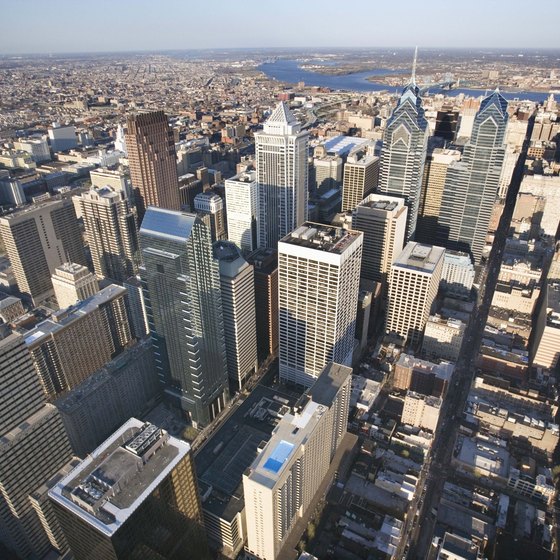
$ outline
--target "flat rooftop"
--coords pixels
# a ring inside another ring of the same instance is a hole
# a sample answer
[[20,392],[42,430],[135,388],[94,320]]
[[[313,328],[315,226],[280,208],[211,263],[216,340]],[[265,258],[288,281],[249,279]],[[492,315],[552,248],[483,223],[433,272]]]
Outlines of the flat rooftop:
[[64,478],[51,489],[49,496],[60,505],[92,526],[101,533],[110,536],[116,532],[190,451],[190,444],[172,437],[163,430],[151,424],[131,418]]
[[307,222],[302,225],[280,240],[280,243],[290,244],[335,254],[342,254],[350,245],[358,240],[363,234],[357,231],[349,230],[318,223]]
[[441,247],[417,243],[409,241],[392,266],[400,268],[405,268],[430,274],[434,272],[438,264],[444,257],[445,253],[445,249]]
[[343,156],[347,155],[358,146],[369,142],[370,140],[364,138],[340,135],[327,140],[324,144],[325,151],[329,154],[333,154],[339,156]]
[[25,343],[29,346],[34,346],[47,338],[52,334],[63,329],[69,324],[96,310],[102,305],[122,296],[126,293],[126,288],[115,284],[111,284],[99,292],[87,299],[77,303],[77,304],[66,309],[54,313],[52,318],[47,319],[39,324],[25,335]]

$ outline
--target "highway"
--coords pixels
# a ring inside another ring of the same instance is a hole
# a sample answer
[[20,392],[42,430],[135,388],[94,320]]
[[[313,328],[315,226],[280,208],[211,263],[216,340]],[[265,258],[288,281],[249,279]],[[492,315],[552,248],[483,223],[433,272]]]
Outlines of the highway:
[[[465,333],[465,337],[447,395],[443,403],[425,485],[421,496],[418,500],[418,514],[417,521],[406,525],[407,531],[403,533],[402,546],[404,557],[410,560],[425,560],[429,555],[436,519],[432,512],[437,510],[452,457],[457,432],[461,422],[462,414],[476,369],[475,362],[496,284],[508,232],[521,182],[523,178],[528,147],[534,124],[535,112],[530,119],[524,143],[511,180],[504,208],[489,258],[479,280],[480,289],[478,301],[479,305],[475,310]],[[415,518],[415,511],[410,509],[407,518]]]

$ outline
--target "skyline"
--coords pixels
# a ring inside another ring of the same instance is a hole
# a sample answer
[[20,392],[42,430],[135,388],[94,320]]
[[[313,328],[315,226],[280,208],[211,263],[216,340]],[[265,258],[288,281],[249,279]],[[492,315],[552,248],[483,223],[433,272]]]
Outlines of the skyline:
[[[522,2],[515,0],[504,10],[501,4],[473,0],[468,9],[449,13],[449,5],[441,0],[432,0],[428,6],[407,0],[401,1],[398,21],[390,5],[373,5],[360,0],[352,11],[332,0],[321,2],[314,0],[301,4],[290,1],[279,8],[274,5],[263,5],[254,0],[249,0],[240,7],[222,0],[212,14],[203,6],[169,0],[163,10],[145,0],[124,0],[117,4],[100,0],[97,12],[86,14],[92,16],[92,23],[84,34],[85,16],[71,0],[55,0],[47,12],[38,0],[29,0],[16,3],[0,0],[3,9],[4,29],[0,42],[0,55],[141,52],[206,49],[288,48],[298,44],[300,48],[398,48],[403,45],[418,44],[421,49],[435,43],[440,46],[430,48],[558,49],[553,22],[560,18],[560,4],[546,0],[542,6],[542,13],[548,16],[539,20],[539,26],[522,27]],[[461,21],[459,30],[454,22]]]

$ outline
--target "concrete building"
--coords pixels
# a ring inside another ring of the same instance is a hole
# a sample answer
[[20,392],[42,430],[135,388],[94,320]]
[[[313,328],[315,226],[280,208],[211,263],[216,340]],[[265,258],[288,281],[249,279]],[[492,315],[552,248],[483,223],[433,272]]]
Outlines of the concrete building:
[[142,415],[160,393],[160,389],[156,373],[153,349],[149,339],[144,339],[123,352],[53,403],[58,409],[72,448],[76,455],[84,457],[104,441],[118,427],[131,416]]
[[313,162],[314,184],[312,190],[313,192],[318,194],[327,192],[333,188],[337,188],[342,184],[343,168],[343,159],[335,155],[325,155],[321,157],[314,157]]
[[310,504],[326,474],[346,431],[350,391],[351,369],[331,362],[318,377],[315,383],[296,406],[293,413],[287,413],[277,426],[270,440],[243,476],[243,484],[247,525],[247,540],[246,551],[250,557],[262,560],[272,560],[276,559],[298,519],[305,515]]
[[372,153],[370,147],[359,146],[348,155],[344,168],[342,198],[342,211],[352,210],[376,188],[379,180],[379,175],[380,159]]
[[254,268],[255,292],[255,308],[259,310],[256,314],[257,340],[258,356],[260,363],[269,356],[275,356],[278,351],[278,320],[279,316],[278,309],[278,255],[276,250],[270,249],[260,249],[248,255],[247,260]]
[[89,271],[87,267],[76,263],[66,262],[56,268],[51,278],[58,305],[60,309],[65,309],[96,294],[99,290],[99,284],[95,275]]
[[418,346],[421,341],[425,325],[437,294],[441,277],[445,250],[440,247],[409,242],[393,264],[391,270],[389,281],[389,292],[386,325],[386,333],[403,345]]
[[17,281],[19,291],[35,305],[54,295],[51,276],[57,266],[69,261],[77,264],[86,265],[81,236],[73,205],[70,200],[52,200],[22,209],[0,218],[0,232]]
[[62,126],[58,123],[53,123],[51,127],[48,130],[48,137],[53,152],[67,151],[77,147],[78,145],[75,126]]
[[504,138],[508,120],[507,101],[496,91],[483,100],[475,118],[471,138],[464,148],[461,162],[452,162],[448,169],[443,195],[436,239],[438,244],[450,249],[468,252],[476,265],[480,262],[494,205],[497,195],[505,154]]
[[406,240],[413,239],[416,231],[418,213],[420,201],[424,164],[426,157],[429,131],[420,95],[420,91],[415,82],[414,70],[410,84],[405,87],[396,107],[387,123],[384,133],[379,188],[379,193],[392,196],[403,197],[408,208]]
[[439,417],[442,402],[442,398],[424,395],[410,391],[408,391],[404,400],[404,406],[401,420],[403,424],[408,424],[417,427],[435,432]]
[[136,223],[136,218],[125,192],[108,187],[92,189],[81,195],[80,203],[86,235],[92,258],[94,270],[98,277],[110,279],[117,282],[122,282],[131,276],[137,273],[139,262],[139,254]]
[[51,543],[29,499],[30,495],[70,459],[71,449],[57,408],[46,402],[30,356],[22,337],[12,334],[0,340],[0,442],[0,485],[2,497],[0,501],[0,542],[16,553],[19,558],[40,559],[51,550]]
[[91,171],[90,172],[91,187],[97,189],[105,187],[110,187],[117,192],[121,191],[125,193],[131,205],[134,205],[134,195],[130,178],[125,172],[119,170],[115,170],[104,168],[99,168]]
[[19,298],[12,296],[6,296],[4,293],[0,292],[0,319],[5,323],[10,323],[25,313],[24,306],[23,308],[22,302]]
[[443,537],[443,541],[437,555],[437,560],[479,560],[479,547],[471,540],[452,533],[446,532]]
[[280,102],[265,123],[263,131],[255,133],[255,147],[257,180],[259,192],[258,244],[260,248],[276,248],[278,240],[282,238],[302,224],[307,218],[308,180],[308,132],[301,130],[301,126],[284,102]]
[[181,206],[179,192],[175,146],[173,132],[169,126],[167,117],[163,111],[157,111],[149,113],[140,113],[128,117],[125,136],[131,180],[134,191],[139,220],[142,220],[147,207],[151,205],[173,210],[179,210]]
[[341,229],[307,222],[279,241],[279,338],[280,378],[285,381],[309,387],[328,363],[334,361],[350,365],[353,351],[359,287],[363,237],[361,232]]
[[194,210],[210,229],[212,242],[214,242],[227,239],[226,229],[224,203],[221,197],[212,191],[207,191],[197,194],[194,198]]
[[48,319],[40,323],[26,334],[25,341],[30,352],[38,375],[46,395],[52,398],[75,387],[125,349],[133,341],[125,301],[126,288],[115,285],[110,285],[93,296],[69,308],[56,312]]
[[230,242],[216,242],[214,246],[214,257],[219,261],[220,281],[228,371],[231,385],[237,390],[241,390],[250,376],[258,369],[254,273],[253,268],[241,255],[236,245]]
[[46,134],[41,136],[34,136],[19,140],[14,142],[14,149],[24,151],[30,154],[33,161],[37,163],[41,163],[45,161],[51,161],[51,156],[48,142]]
[[560,285],[556,282],[545,283],[545,288],[546,292],[541,304],[535,323],[535,330],[532,353],[532,360],[533,366],[551,370],[555,369],[560,358]]
[[457,150],[439,148],[435,148],[426,163],[418,220],[417,240],[426,243],[431,244],[435,243],[439,215],[441,208],[441,204],[447,173],[451,164],[456,161],[460,161],[461,153]]
[[437,315],[429,317],[425,327],[421,353],[430,359],[437,359],[450,360],[455,362],[458,358],[463,341],[466,328],[466,324],[459,320],[451,318],[445,319]]
[[258,189],[255,171],[241,172],[225,182],[225,187],[227,222],[227,233],[228,240],[233,242],[244,252],[253,252],[257,247],[257,221],[258,199]]
[[442,290],[449,295],[467,298],[470,296],[475,276],[475,269],[470,257],[467,253],[458,252],[446,249],[444,257],[441,281],[440,284]]
[[227,364],[218,261],[214,261],[209,228],[195,215],[152,207],[146,212],[140,232],[143,265],[139,271],[145,291],[147,316],[156,356],[156,365],[160,382],[167,398],[187,415],[196,426],[208,425],[226,405],[229,399]]
[[352,228],[358,231],[362,231],[364,235],[361,277],[381,283],[386,286],[391,266],[403,249],[404,243],[407,219],[407,208],[402,198],[390,197],[385,195],[371,194],[359,203],[352,213]]
[[191,559],[208,559],[206,540],[202,528],[202,516],[192,457],[189,444],[173,437],[159,427],[131,418],[49,491],[49,495],[55,512],[75,560],[88,560],[94,557],[100,560],[115,560],[128,558]]

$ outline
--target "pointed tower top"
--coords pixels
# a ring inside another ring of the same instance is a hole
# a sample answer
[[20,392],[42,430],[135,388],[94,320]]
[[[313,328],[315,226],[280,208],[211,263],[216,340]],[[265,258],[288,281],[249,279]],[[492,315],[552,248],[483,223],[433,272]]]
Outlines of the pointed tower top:
[[411,80],[411,84],[416,85],[416,70],[417,62],[418,46],[416,46],[415,49],[413,61],[412,71]]
[[267,120],[268,124],[269,123],[296,124],[298,121],[290,110],[287,104],[282,100],[271,114]]

